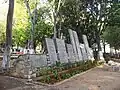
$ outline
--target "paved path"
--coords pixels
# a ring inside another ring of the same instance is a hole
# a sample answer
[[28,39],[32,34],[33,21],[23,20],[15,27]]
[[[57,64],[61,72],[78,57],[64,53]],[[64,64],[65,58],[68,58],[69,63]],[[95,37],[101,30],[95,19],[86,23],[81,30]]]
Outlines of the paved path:
[[114,72],[108,71],[108,67],[103,67],[105,68],[96,68],[91,71],[86,73],[71,80],[56,87],[60,90],[120,90],[120,72]]
[[25,84],[26,83],[20,81],[16,79],[3,76],[0,76],[0,90],[120,90],[120,72],[114,72],[108,71],[108,67],[104,66],[106,67],[100,68],[96,68],[86,73],[72,79],[59,85],[54,87],[50,87],[39,85],[32,85],[34,84],[29,85]]

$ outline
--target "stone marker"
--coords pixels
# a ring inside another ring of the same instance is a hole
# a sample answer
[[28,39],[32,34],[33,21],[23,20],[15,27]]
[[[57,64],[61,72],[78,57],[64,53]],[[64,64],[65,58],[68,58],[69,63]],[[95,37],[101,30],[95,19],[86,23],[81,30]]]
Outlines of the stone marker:
[[83,40],[85,47],[87,53],[88,59],[89,60],[93,59],[93,57],[91,53],[91,50],[88,43],[87,36],[85,35],[83,35]]
[[89,54],[90,50],[89,52],[89,46],[88,42],[87,37],[86,35],[83,35],[83,40],[84,44],[87,54],[88,59],[90,60],[90,52]]
[[59,59],[61,63],[68,63],[68,56],[66,50],[65,44],[64,40],[58,39],[56,37],[55,42],[56,48],[58,55],[58,61]]
[[47,62],[46,55],[32,54],[27,54],[19,56],[18,61],[17,59],[15,63],[14,61],[14,65],[16,70],[15,70],[18,75],[16,75],[24,78],[28,78],[28,79],[32,77],[33,73],[35,76],[36,68],[40,67],[39,68],[46,66],[47,66]]
[[67,49],[68,57],[70,62],[75,62],[75,55],[73,51],[73,48],[71,44],[67,44],[66,47],[67,45]]
[[32,62],[32,67],[36,67],[34,68],[38,67],[42,67],[47,66],[47,60],[46,55],[41,55],[37,54],[39,55],[31,55],[30,58]]
[[91,47],[90,50],[91,60],[94,61],[95,60],[94,57],[93,51]]
[[68,30],[70,35],[70,40],[73,47],[73,49],[75,56],[76,61],[79,61],[79,56],[78,58],[77,50],[74,38],[73,33],[74,32],[70,29]]
[[79,60],[82,60],[82,56],[81,51],[79,45],[81,44],[79,42],[77,33],[74,31],[73,30],[73,34],[75,42],[77,52]]
[[58,61],[56,52],[55,45],[53,39],[45,38],[46,46],[48,54],[51,64],[56,64],[56,61]]
[[101,61],[105,61],[103,56],[103,52],[102,51],[98,51],[100,52],[97,54],[99,54],[99,58]]
[[84,44],[80,44],[80,46],[82,54],[82,59],[84,60],[88,60],[87,54]]

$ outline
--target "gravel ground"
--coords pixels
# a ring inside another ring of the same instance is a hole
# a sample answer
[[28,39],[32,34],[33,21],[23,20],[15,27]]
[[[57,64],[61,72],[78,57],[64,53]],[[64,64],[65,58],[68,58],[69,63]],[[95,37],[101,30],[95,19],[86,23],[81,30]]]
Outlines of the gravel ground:
[[116,72],[108,71],[108,67],[106,66],[102,67],[99,67],[92,70],[86,73],[76,77],[61,84],[53,87],[52,86],[50,87],[39,85],[32,85],[34,84],[29,85],[17,79],[12,78],[4,76],[0,76],[0,90],[120,90],[120,72]]

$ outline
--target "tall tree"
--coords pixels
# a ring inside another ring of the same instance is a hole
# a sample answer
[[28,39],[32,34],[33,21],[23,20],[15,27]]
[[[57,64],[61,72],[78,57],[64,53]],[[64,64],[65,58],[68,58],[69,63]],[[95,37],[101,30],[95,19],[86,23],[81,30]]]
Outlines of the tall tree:
[[29,0],[24,0],[28,13],[30,18],[31,24],[31,34],[30,32],[31,38],[31,49],[35,48],[34,47],[34,19],[32,14],[31,11],[29,3]]
[[31,35],[27,36],[26,37],[26,32],[28,27],[27,27],[29,24],[28,19],[29,17],[26,11],[26,8],[24,4],[20,2],[19,2],[16,0],[15,0],[14,13],[13,24],[13,28],[12,37],[13,35],[12,41],[13,41],[12,45],[17,46],[19,46],[24,47],[25,45],[25,41],[27,41],[27,39],[31,38],[29,36]]
[[9,5],[7,17],[6,31],[6,44],[4,53],[2,66],[3,68],[8,70],[9,69],[10,55],[11,48],[12,42],[12,23],[13,19],[14,7],[14,0],[9,0]]
[[[75,1],[71,0],[67,0],[67,2],[66,0],[64,6],[60,8],[59,17],[63,18],[59,21],[58,21],[57,25],[59,29],[60,26],[62,26],[62,28],[61,32],[64,33],[65,36],[67,36],[66,41],[69,42],[69,38],[68,31],[66,31],[70,28],[76,31],[79,37],[79,41],[82,42],[82,34],[83,34],[87,35],[90,46],[91,46],[95,43],[96,43],[98,47],[98,51],[101,51],[100,43],[101,37],[102,32],[105,30],[106,26],[109,13],[110,7],[110,1],[108,0],[73,0]],[[61,21],[61,25],[59,25],[60,23]]]
[[65,0],[48,0],[51,10],[52,14],[51,15],[53,24],[54,36],[53,37],[55,38],[59,36],[57,34],[58,32],[57,26],[58,20],[59,17],[58,16],[60,9],[64,4]]
[[110,10],[111,13],[109,14],[108,19],[107,27],[104,33],[103,32],[103,37],[105,41],[109,43],[111,47],[114,47],[116,49],[120,49],[120,18],[119,20],[120,16],[120,3],[115,1],[115,2],[112,3],[112,6]]

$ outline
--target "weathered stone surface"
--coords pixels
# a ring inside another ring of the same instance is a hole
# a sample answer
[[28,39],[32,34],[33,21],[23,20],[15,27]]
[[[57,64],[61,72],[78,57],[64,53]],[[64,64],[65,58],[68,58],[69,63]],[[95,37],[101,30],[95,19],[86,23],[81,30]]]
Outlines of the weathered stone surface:
[[99,53],[99,59],[104,61],[103,52],[101,51],[99,51],[98,55]]
[[73,48],[71,44],[67,44],[66,47],[67,45],[67,49],[68,57],[70,62],[75,62],[75,55],[73,51]]
[[91,47],[90,50],[91,60],[94,61],[95,60],[94,57],[93,51]]
[[87,54],[88,60],[93,60],[94,58],[90,48],[88,43],[87,36],[85,35],[83,35],[83,40]]
[[84,44],[80,44],[81,52],[82,52],[82,56],[83,60],[88,60],[87,54]]
[[83,35],[83,40],[84,44],[87,54],[88,59],[90,60],[90,56],[89,45],[87,40],[87,36],[85,35]]
[[75,55],[76,60],[79,61],[78,54],[77,55],[77,50],[74,38],[73,33],[74,32],[70,29],[67,31],[69,31],[71,44],[72,44],[74,53]]
[[46,55],[31,55],[30,58],[32,62],[32,66],[35,67],[40,67],[47,66],[47,59]]
[[81,51],[79,45],[81,44],[79,42],[77,33],[74,31],[73,30],[73,34],[75,42],[77,52],[79,60],[82,60],[82,56]]
[[45,37],[46,45],[47,49],[49,58],[51,62],[51,64],[56,64],[56,61],[58,61],[55,47],[54,42],[52,39],[46,38]]
[[30,55],[27,54],[23,55],[22,55],[18,58],[19,59],[14,62],[14,67],[15,71],[12,73],[18,77],[28,78],[28,77],[32,78],[30,77],[35,77],[36,68],[38,67],[42,67],[47,66],[47,62],[46,55],[32,54],[31,55],[29,54]]
[[15,61],[13,65],[15,66],[11,68],[13,68],[11,72],[11,75],[14,76],[19,77],[23,77],[24,79],[24,70],[25,68],[24,61],[19,59],[20,60]]
[[59,59],[61,63],[68,63],[68,56],[66,50],[65,44],[64,40],[58,39],[56,37],[55,42],[55,43],[58,55],[58,61]]

